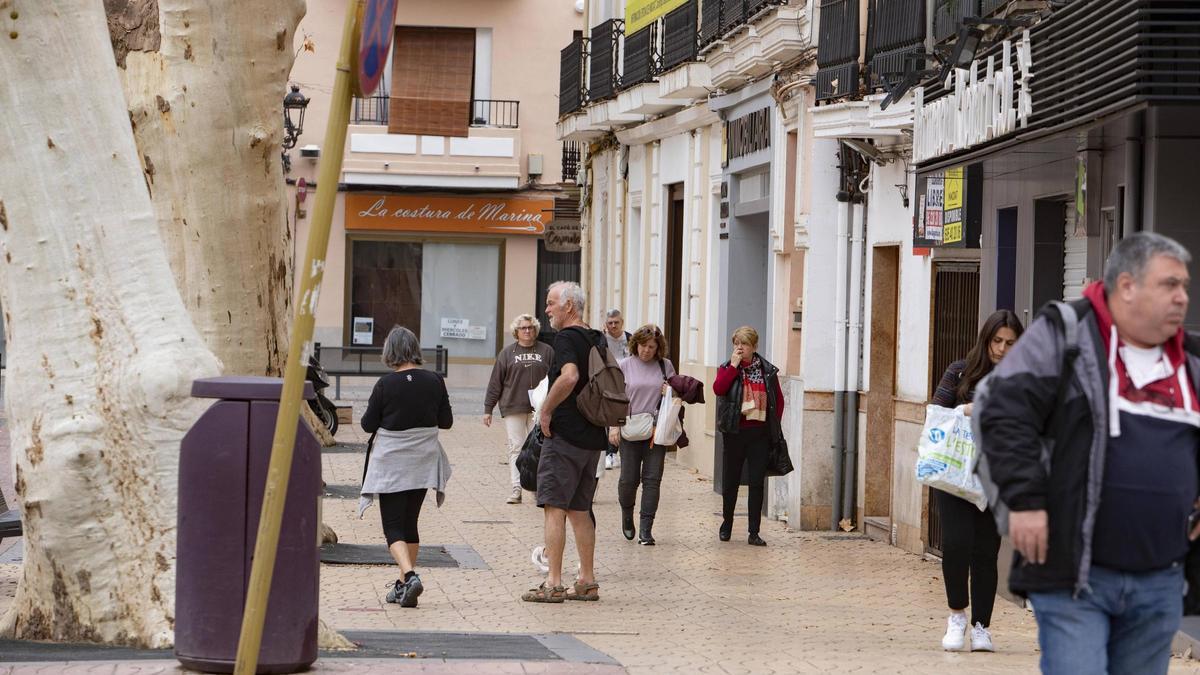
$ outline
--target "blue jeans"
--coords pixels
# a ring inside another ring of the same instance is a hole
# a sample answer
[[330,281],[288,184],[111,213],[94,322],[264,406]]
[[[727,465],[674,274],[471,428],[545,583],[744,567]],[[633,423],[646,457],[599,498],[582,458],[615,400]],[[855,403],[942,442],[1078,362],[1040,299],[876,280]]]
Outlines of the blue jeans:
[[1090,575],[1090,591],[1083,591],[1077,599],[1067,590],[1029,594],[1038,625],[1042,672],[1047,675],[1086,673],[1135,674],[1167,673],[1171,652],[1171,642],[1180,624],[1183,608],[1184,577],[1182,565],[1176,564],[1164,570],[1144,573],[1127,573],[1092,565]]

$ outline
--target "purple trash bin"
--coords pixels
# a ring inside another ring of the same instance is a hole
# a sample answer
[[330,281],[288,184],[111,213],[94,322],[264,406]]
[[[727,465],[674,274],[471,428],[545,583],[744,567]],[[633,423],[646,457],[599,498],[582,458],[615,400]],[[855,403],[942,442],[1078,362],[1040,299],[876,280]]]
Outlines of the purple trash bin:
[[[195,380],[192,390],[193,397],[221,399],[209,408],[183,438],[180,451],[175,620],[175,656],[189,669],[224,673],[233,672],[280,396],[283,382],[279,378],[232,376]],[[317,657],[319,554],[317,538],[320,489],[320,445],[302,418],[299,423],[257,670],[261,673],[290,673],[305,670]],[[304,398],[314,398],[312,384],[305,382]]]

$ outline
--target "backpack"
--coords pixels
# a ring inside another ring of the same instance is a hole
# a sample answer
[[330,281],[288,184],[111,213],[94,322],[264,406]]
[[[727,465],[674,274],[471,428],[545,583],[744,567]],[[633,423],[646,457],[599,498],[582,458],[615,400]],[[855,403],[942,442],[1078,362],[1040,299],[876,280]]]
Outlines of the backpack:
[[576,404],[579,411],[588,422],[601,427],[618,427],[624,425],[629,409],[629,402],[624,375],[608,348],[602,335],[599,342],[594,342],[589,352],[588,363],[587,382],[576,398]]

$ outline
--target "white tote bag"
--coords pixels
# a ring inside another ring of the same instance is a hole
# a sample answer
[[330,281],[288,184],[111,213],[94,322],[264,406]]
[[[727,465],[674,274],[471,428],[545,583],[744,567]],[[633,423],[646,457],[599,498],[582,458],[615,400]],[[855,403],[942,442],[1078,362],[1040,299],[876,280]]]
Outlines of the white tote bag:
[[548,376],[542,379],[535,388],[529,390],[528,394],[531,405],[533,409],[533,420],[539,420],[540,408],[548,393]]
[[669,385],[659,407],[656,427],[653,440],[654,444],[662,446],[671,446],[675,444],[681,435],[683,430],[680,412],[683,403],[681,399],[675,396],[672,389]]
[[987,502],[980,481],[975,472],[977,462],[977,452],[969,419],[964,415],[962,406],[952,409],[929,404],[926,420],[918,446],[918,458],[915,469],[917,481],[921,483],[959,497],[975,505],[981,512],[987,508]]

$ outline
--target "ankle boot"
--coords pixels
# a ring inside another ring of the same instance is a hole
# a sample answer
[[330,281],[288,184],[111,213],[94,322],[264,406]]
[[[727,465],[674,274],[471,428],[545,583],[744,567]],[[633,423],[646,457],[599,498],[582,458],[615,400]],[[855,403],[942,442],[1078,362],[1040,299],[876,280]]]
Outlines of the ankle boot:
[[719,537],[720,541],[728,541],[731,539],[732,527],[733,526],[732,519],[727,518],[722,521],[719,531]]
[[632,508],[627,509],[623,508],[622,511],[622,530],[623,534],[627,540],[633,540],[636,535],[636,532],[633,519],[633,512]]
[[655,546],[655,541],[652,535],[652,528],[654,517],[650,516],[642,515],[640,519],[640,534],[638,543],[641,545],[651,546]]

